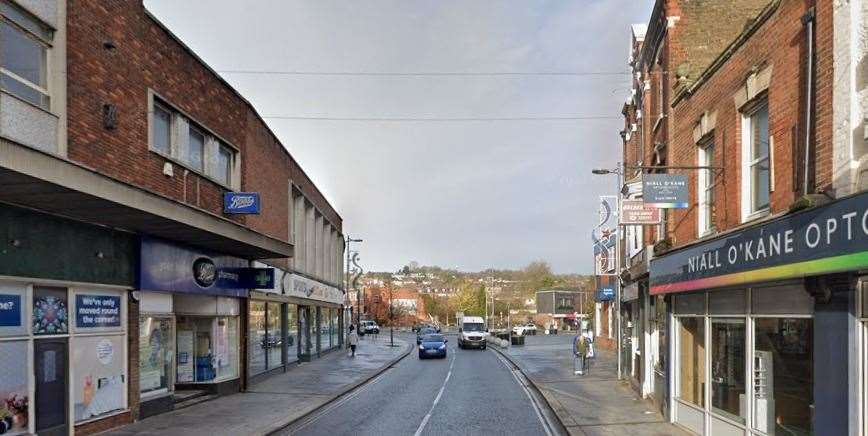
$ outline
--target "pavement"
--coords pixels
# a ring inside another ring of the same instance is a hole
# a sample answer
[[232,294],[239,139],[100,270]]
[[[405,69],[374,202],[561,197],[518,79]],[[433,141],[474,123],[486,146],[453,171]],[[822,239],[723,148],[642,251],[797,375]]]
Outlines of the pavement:
[[687,436],[691,434],[668,422],[649,401],[641,399],[626,381],[618,381],[617,376],[617,365],[615,353],[604,350],[597,350],[588,375],[574,375],[571,353],[573,335],[537,335],[526,337],[526,344],[497,350],[517,366],[541,393],[570,435],[590,436],[617,435],[646,436]]
[[406,339],[396,340],[397,347],[389,346],[388,335],[381,335],[375,342],[369,335],[361,339],[355,358],[350,357],[346,350],[335,350],[318,359],[292,367],[285,373],[269,377],[255,384],[246,392],[222,397],[182,409],[148,418],[103,434],[121,436],[144,435],[156,435],[165,436],[198,434],[211,436],[266,435],[279,431],[381,374],[412,351],[414,343]]
[[[548,423],[541,418],[525,387],[514,372],[513,366],[490,350],[457,349],[455,335],[447,335],[447,359],[419,359],[416,352],[357,390],[304,419],[282,430],[280,435],[369,435],[373,436],[410,435],[546,435]],[[415,340],[408,335],[407,340]]]

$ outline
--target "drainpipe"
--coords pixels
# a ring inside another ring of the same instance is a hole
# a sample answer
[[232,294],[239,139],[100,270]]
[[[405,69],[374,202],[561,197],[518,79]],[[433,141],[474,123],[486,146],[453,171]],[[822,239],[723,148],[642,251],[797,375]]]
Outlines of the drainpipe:
[[812,126],[812,109],[814,89],[813,67],[814,55],[814,38],[815,8],[811,7],[801,18],[802,23],[805,28],[806,45],[807,53],[807,63],[805,85],[806,92],[805,111],[804,177],[803,184],[803,195],[808,195],[810,184],[809,180],[810,172],[810,161]]

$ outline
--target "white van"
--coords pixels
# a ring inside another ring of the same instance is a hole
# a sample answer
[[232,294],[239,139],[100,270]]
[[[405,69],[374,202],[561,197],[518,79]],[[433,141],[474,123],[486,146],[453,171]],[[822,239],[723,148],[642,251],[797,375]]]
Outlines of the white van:
[[486,340],[487,334],[484,321],[482,317],[470,316],[464,316],[458,319],[458,347],[463,349],[466,348],[477,348],[486,349]]

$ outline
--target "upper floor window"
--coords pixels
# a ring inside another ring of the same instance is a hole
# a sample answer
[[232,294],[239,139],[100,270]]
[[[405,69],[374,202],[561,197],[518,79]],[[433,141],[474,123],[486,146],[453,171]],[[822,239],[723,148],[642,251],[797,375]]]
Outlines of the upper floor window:
[[231,188],[233,181],[232,177],[236,159],[236,150],[179,112],[163,102],[154,101],[152,106],[151,127],[151,150],[180,163],[190,169],[206,176],[227,188]]
[[6,1],[0,1],[0,86],[3,90],[48,111],[50,102],[47,79],[47,52],[53,37],[53,32],[50,27]]
[[[701,237],[713,231],[714,227],[713,221],[714,201],[715,173],[713,169],[700,169],[698,173],[698,187],[697,191],[698,195],[698,235]],[[712,137],[699,144],[698,155],[698,166],[705,167],[714,167],[714,143]]]
[[766,212],[769,208],[770,188],[769,130],[768,117],[768,103],[764,101],[742,115],[742,214],[743,222]]

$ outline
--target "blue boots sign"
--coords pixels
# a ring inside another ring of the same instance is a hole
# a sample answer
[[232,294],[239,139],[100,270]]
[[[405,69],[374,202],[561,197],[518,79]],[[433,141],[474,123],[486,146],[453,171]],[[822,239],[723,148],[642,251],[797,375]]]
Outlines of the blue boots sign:
[[253,192],[226,192],[224,195],[224,214],[260,214],[260,198],[259,193]]

